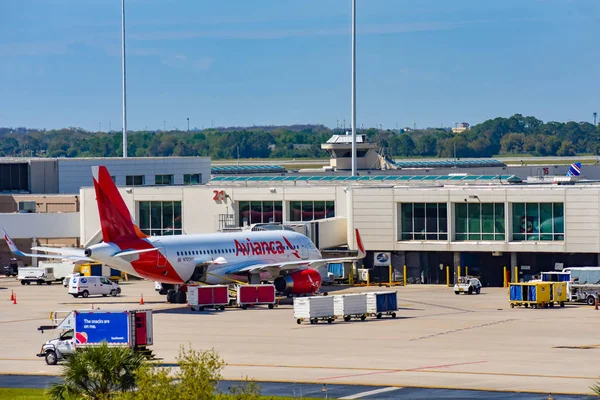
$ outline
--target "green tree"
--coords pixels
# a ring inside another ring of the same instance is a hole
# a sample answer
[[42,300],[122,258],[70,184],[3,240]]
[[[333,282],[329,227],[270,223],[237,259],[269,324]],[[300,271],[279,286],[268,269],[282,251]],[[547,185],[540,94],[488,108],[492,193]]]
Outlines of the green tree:
[[67,359],[61,374],[62,382],[55,384],[48,390],[48,394],[52,400],[73,399],[80,399],[103,400],[112,399],[116,394],[126,392],[135,388],[135,372],[143,365],[144,356],[126,347],[110,347],[105,343],[101,345],[89,347],[77,350],[73,355]]
[[566,140],[562,142],[562,143],[556,154],[559,156],[575,156],[576,152],[575,147],[571,141],[567,140]]
[[243,386],[229,388],[230,394],[223,395],[217,391],[217,383],[222,377],[221,372],[225,364],[218,354],[214,350],[206,351],[198,351],[182,347],[177,359],[179,366],[179,370],[173,370],[169,368],[163,368],[149,364],[143,365],[136,371],[137,391],[123,393],[122,399],[129,400],[188,400],[197,399],[208,400],[219,399],[252,400],[260,398],[260,387],[251,382],[247,382]]
[[594,394],[600,396],[600,383],[597,383],[590,387],[590,388]]

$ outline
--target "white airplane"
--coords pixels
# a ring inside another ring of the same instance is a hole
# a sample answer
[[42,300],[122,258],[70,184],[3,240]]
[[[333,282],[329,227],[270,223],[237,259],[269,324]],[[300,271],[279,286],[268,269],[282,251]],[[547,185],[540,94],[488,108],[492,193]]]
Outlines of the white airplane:
[[70,259],[76,261],[96,261],[130,274],[159,282],[166,291],[167,301],[173,303],[186,303],[186,284],[190,282],[201,282],[209,284],[231,283],[236,280],[254,283],[273,279],[277,290],[285,295],[314,294],[319,290],[322,280],[317,268],[331,262],[355,261],[364,258],[365,252],[358,230],[356,236],[359,252],[357,257],[323,259],[321,254],[307,236],[291,231],[248,231],[229,233],[199,234],[175,236],[148,236],[141,232],[134,222],[128,209],[105,166],[92,168],[103,241],[84,249],[39,247],[31,248],[48,254],[27,254],[20,251],[3,229],[4,237],[12,252],[20,256]]

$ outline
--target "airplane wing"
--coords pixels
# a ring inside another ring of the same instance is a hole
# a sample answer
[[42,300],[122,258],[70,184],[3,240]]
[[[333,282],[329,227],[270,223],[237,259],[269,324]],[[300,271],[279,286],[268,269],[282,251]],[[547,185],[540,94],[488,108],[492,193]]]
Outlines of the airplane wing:
[[275,269],[279,271],[283,271],[296,270],[310,268],[314,269],[332,262],[349,262],[356,261],[359,257],[348,257],[344,258],[314,259],[313,259],[274,263],[258,263],[253,265],[249,265],[239,269],[234,273],[245,272],[258,272],[271,271]]
[[39,254],[25,253],[19,250],[7,233],[3,228],[1,228],[6,242],[11,252],[18,256],[23,257],[48,258],[55,259],[66,259],[74,261],[93,261],[93,260],[85,256],[83,249],[67,248],[33,247],[32,250],[38,250],[56,254]]

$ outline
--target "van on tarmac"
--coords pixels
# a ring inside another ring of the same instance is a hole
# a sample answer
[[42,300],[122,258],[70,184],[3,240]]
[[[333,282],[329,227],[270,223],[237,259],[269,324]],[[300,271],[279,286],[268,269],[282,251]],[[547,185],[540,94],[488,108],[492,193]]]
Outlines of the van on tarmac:
[[118,284],[110,280],[106,277],[90,276],[75,276],[70,279],[70,281],[68,293],[76,298],[80,296],[86,298],[92,295],[99,295],[106,296],[110,295],[115,297],[121,293],[121,289]]

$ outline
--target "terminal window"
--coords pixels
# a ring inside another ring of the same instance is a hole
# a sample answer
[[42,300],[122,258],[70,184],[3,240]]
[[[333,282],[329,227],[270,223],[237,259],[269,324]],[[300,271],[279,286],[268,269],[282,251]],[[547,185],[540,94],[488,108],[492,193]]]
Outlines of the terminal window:
[[462,241],[474,240],[478,241],[503,241],[506,239],[505,230],[505,208],[503,203],[455,203],[455,241]]
[[172,185],[173,183],[173,175],[155,175],[155,185]]
[[564,203],[513,203],[512,206],[512,241],[564,241]]
[[401,240],[448,240],[447,227],[447,203],[401,203]]
[[182,235],[182,213],[180,201],[138,201],[139,219],[139,227],[141,231],[150,236]]
[[335,217],[335,201],[290,201],[290,206],[289,221],[308,221]]
[[144,175],[139,175],[129,176],[130,175],[126,176],[126,186],[143,186],[144,184]]
[[197,185],[202,183],[202,174],[184,174],[184,184],[187,185]]
[[239,226],[241,226],[259,223],[283,223],[282,208],[282,201],[239,201]]
[[0,165],[0,191],[29,191],[29,167],[27,163],[5,163]]

